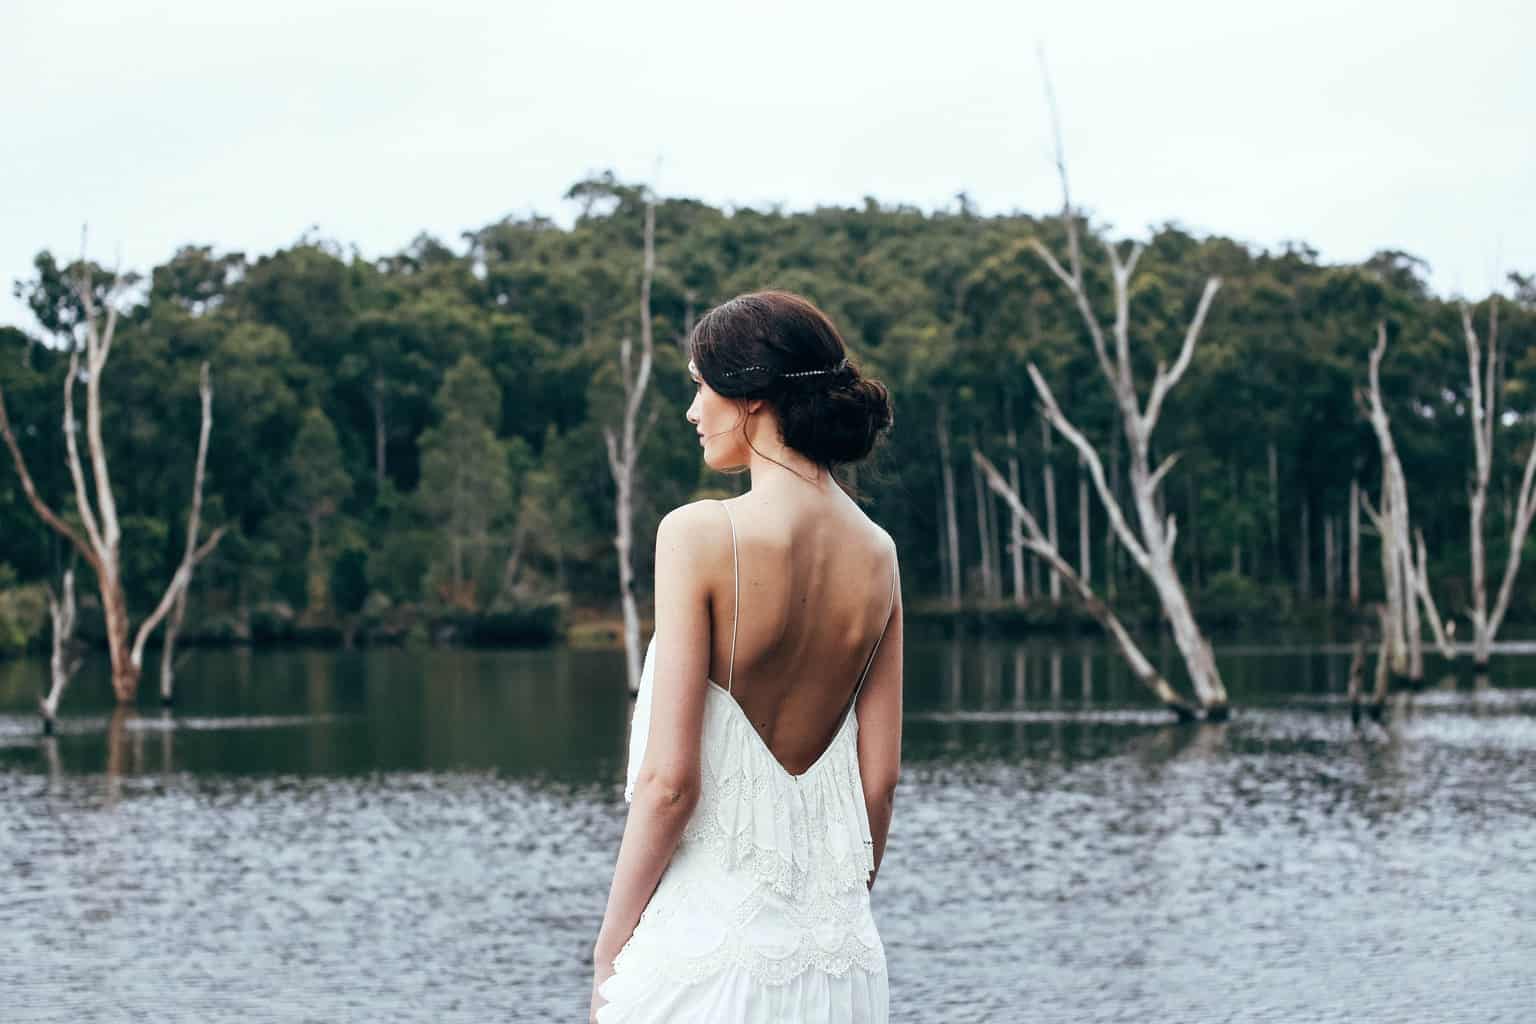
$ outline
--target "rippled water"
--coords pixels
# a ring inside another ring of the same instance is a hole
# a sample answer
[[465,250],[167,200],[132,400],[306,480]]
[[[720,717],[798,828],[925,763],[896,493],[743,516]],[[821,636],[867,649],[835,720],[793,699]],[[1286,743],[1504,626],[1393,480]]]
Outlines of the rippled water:
[[[1492,681],[1447,677],[1423,693],[1398,696],[1385,723],[1353,728],[1341,701],[1348,651],[1235,647],[1218,652],[1240,713],[1224,726],[1169,726],[1098,647],[909,644],[905,772],[874,904],[892,969],[893,1021],[923,1021],[1530,1021],[1536,1013],[1536,657],[1497,660]],[[592,945],[623,823],[621,780],[628,711],[615,652],[532,653],[194,653],[180,708],[112,716],[100,673],[79,679],[60,737],[43,741],[28,708],[41,663],[0,664],[0,1021],[572,1021],[585,1019]]]

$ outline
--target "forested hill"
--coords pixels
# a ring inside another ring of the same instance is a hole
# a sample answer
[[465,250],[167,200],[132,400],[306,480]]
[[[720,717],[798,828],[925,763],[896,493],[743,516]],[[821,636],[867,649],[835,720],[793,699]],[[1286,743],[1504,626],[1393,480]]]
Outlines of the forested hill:
[[[639,334],[643,192],[606,177],[574,186],[569,197],[585,209],[569,230],[540,217],[491,223],[451,242],[421,236],[401,253],[374,261],[314,238],[261,258],[188,246],[129,291],[103,381],[106,444],[123,531],[123,566],[134,608],[153,604],[179,559],[198,434],[198,364],[211,360],[214,403],[204,522],[234,527],[193,583],[193,613],[209,620],[281,602],[317,625],[402,606],[483,612],[566,594],[580,607],[617,606],[613,487],[602,430],[619,417],[619,342]],[[658,202],[653,306],[658,365],[647,400],[660,412],[638,470],[636,575],[649,592],[651,540],[660,515],[699,494],[736,492],[746,481],[705,470],[684,411],[692,397],[680,344],[695,315],[736,293],[771,286],[804,293],[832,314],[864,373],[886,380],[895,395],[895,428],[880,456],[858,468],[856,486],[900,545],[909,600],[945,596],[948,549],[939,425],[948,426],[965,597],[1012,598],[1007,507],[985,500],[969,454],[976,445],[1005,467],[1013,430],[1025,499],[1044,518],[1049,464],[1063,554],[1079,564],[1079,516],[1087,509],[1094,581],[1126,598],[1144,585],[1107,539],[1102,509],[1084,487],[1071,446],[1043,432],[1025,365],[1036,362],[1068,414],[1098,445],[1111,472],[1125,458],[1110,393],[1068,293],[1028,243],[1038,237],[1060,252],[1065,233],[1057,217],[979,216],[967,206],[935,213],[878,204],[795,213],[723,209],[676,198]],[[1466,408],[1467,354],[1458,305],[1428,292],[1421,263],[1390,251],[1359,265],[1326,265],[1300,244],[1272,252],[1167,226],[1150,237],[1131,289],[1132,352],[1144,393],[1156,360],[1172,361],[1208,275],[1222,281],[1188,373],[1167,399],[1153,458],[1182,453],[1165,486],[1167,511],[1177,517],[1179,563],[1194,594],[1271,611],[1347,599],[1345,537],[1352,480],[1373,495],[1381,484],[1376,442],[1354,399],[1380,319],[1389,326],[1382,384],[1442,608],[1457,615],[1465,604],[1472,439]],[[0,329],[0,387],[41,495],[61,511],[74,506],[61,433],[63,342],[82,314],[55,255],[43,252],[19,290],[38,317],[32,333]],[[1497,310],[1504,350],[1489,518],[1490,556],[1497,580],[1520,463],[1536,422],[1536,287],[1514,275]],[[70,552],[29,507],[7,452],[0,467],[0,589],[57,577]],[[1112,315],[1106,254],[1091,238],[1085,245],[1089,288],[1105,321]],[[1360,560],[1367,600],[1379,590],[1380,558],[1369,534]],[[1024,575],[1031,598],[1048,587],[1030,557]],[[1532,618],[1531,587],[1519,587],[1513,616]],[[1487,300],[1473,310],[1479,330],[1487,329]],[[103,300],[111,275],[94,268]]]

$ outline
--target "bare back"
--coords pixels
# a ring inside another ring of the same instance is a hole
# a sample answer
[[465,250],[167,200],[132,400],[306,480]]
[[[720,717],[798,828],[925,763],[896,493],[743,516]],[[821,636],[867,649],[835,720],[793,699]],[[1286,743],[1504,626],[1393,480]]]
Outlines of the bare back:
[[810,768],[831,742],[895,611],[896,554],[891,538],[850,500],[815,503],[785,511],[749,494],[723,502],[733,532],[734,556],[711,586],[711,681],[730,692],[774,757],[790,775]]

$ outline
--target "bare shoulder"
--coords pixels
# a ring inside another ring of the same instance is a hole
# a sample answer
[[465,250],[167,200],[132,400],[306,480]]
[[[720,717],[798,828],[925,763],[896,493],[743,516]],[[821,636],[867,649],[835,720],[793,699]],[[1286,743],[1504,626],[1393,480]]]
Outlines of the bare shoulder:
[[893,537],[883,526],[866,516],[867,521],[877,540],[879,547],[888,554],[893,564],[898,561],[897,547]]
[[708,531],[716,526],[722,530],[727,527],[716,499],[701,499],[674,508],[663,516],[658,525],[657,532],[658,544],[664,540],[674,543],[685,544],[691,540],[697,540],[713,536]]

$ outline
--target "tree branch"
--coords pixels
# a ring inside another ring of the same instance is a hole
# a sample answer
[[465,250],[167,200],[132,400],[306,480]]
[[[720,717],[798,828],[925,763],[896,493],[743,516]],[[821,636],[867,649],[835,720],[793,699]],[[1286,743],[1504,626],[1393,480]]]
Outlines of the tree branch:
[[1165,458],[1148,478],[1147,487],[1149,492],[1155,491],[1161,482],[1163,477],[1176,465],[1180,458],[1181,453],[1175,452]]
[[4,391],[0,388],[0,432],[10,453],[27,499],[39,516],[61,535],[71,542],[90,563],[95,570],[100,571],[100,564],[97,554],[89,542],[52,510],[40,496],[12,430],[4,400]]
[[1066,418],[1060,409],[1049,386],[1033,362],[1026,369],[1039,394],[1048,419],[1054,427],[1074,445],[1087,466],[1105,511],[1121,541],[1142,569],[1150,573],[1150,559],[1146,549],[1126,521],[1121,508],[1110,488],[1104,474],[1102,464],[1094,447]]
[[1144,417],[1148,433],[1155,427],[1163,402],[1167,395],[1177,384],[1189,367],[1198,337],[1220,284],[1219,278],[1211,277],[1207,282],[1197,307],[1195,315],[1188,327],[1179,354],[1171,371],[1166,372],[1160,363],[1157,369]]

